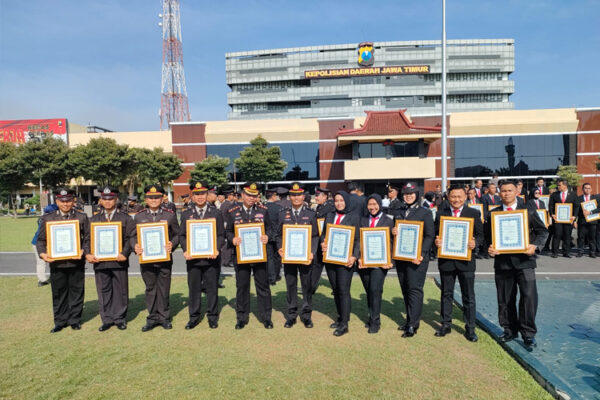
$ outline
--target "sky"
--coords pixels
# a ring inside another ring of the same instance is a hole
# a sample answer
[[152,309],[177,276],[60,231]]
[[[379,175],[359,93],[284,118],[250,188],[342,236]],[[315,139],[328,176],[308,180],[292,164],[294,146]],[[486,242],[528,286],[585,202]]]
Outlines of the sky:
[[[162,32],[158,24],[163,2],[159,0],[27,0],[0,0],[0,120],[39,118],[66,118],[73,123],[98,126],[116,131],[158,130],[161,86]],[[226,97],[229,90],[225,79],[225,52],[330,44],[344,44],[371,41],[441,40],[441,0],[399,1],[336,1],[316,0],[294,1],[264,0],[232,1],[181,0],[181,17],[185,73],[191,118],[195,121],[225,120],[229,109]],[[511,97],[516,109],[534,109],[576,107],[600,107],[600,0],[469,0],[459,1],[447,0],[447,39],[515,39],[515,72],[510,76],[515,82],[515,94]]]

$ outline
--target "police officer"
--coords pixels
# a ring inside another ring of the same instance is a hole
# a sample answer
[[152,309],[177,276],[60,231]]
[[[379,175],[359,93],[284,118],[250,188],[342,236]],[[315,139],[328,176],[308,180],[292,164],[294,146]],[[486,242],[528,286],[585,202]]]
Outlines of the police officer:
[[[81,317],[83,309],[84,295],[84,270],[85,266],[84,253],[84,243],[89,234],[89,226],[86,214],[74,210],[74,193],[71,189],[61,188],[55,194],[58,211],[42,216],[40,227],[40,232],[36,245],[39,256],[50,265],[50,279],[52,294],[54,321],[54,327],[50,333],[58,332],[69,325],[75,330],[81,329]],[[67,220],[78,220],[80,237],[77,238],[82,250],[80,254],[72,259],[60,260],[55,260],[49,257],[47,248],[46,223],[53,221],[64,221]]]
[[398,214],[400,209],[402,205],[402,201],[400,200],[398,196],[400,192],[400,186],[394,183],[390,183],[388,186],[388,195],[390,202],[388,207],[386,213],[394,218]]
[[144,208],[142,205],[138,204],[138,200],[137,196],[133,195],[127,198],[128,202],[125,208],[124,212],[132,216],[143,210]]
[[163,197],[161,207],[170,211],[174,213],[176,213],[176,207],[174,203],[170,201],[167,194],[165,193],[163,193]]
[[[324,220],[328,213],[335,211],[334,203],[330,196],[331,191],[328,189],[319,187],[315,189],[315,200],[317,204],[316,211],[316,216],[317,220],[322,219]],[[323,257],[321,246],[318,246],[316,258],[313,262],[311,284],[312,292],[313,296],[318,287],[321,277],[324,265],[322,261],[322,255]]]
[[[225,242],[223,216],[218,209],[207,202],[208,189],[206,182],[202,181],[193,181],[190,186],[193,206],[183,212],[179,235],[179,239],[186,261],[188,276],[189,300],[188,304],[189,312],[189,321],[185,327],[186,330],[192,329],[200,323],[201,317],[201,294],[203,287],[206,293],[208,323],[211,329],[216,329],[218,325],[218,283],[220,267],[219,250]],[[216,242],[217,248],[216,255],[208,258],[193,258],[188,254],[187,239],[187,220],[205,220],[214,219],[216,223]]]
[[190,195],[187,193],[185,193],[180,196],[182,200],[183,204],[182,207],[182,211],[185,211],[189,209],[192,209],[194,204],[191,200],[190,202]]
[[[173,262],[171,257],[169,261],[144,263],[140,264],[141,274],[146,286],[145,296],[147,309],[149,313],[146,324],[142,329],[144,333],[159,325],[166,329],[173,329],[170,320],[170,306],[169,302],[172,266]],[[166,249],[169,254],[175,250],[179,242],[179,227],[175,213],[168,209],[161,207],[164,190],[159,184],[147,186],[144,190],[147,209],[135,215],[134,220],[136,226],[141,224],[166,221],[168,225],[168,240]],[[138,241],[137,229],[131,239],[131,244],[138,255],[142,254],[143,249]]]
[[128,280],[129,256],[132,251],[130,239],[135,229],[135,224],[131,217],[117,209],[116,205],[118,193],[118,189],[108,186],[101,189],[101,199],[104,210],[90,219],[90,224],[95,223],[118,222],[120,223],[122,249],[116,260],[106,261],[100,261],[92,252],[90,236],[85,242],[86,260],[93,265],[98,296],[99,311],[102,322],[99,331],[105,331],[115,324],[120,331],[126,329],[127,325],[126,319],[128,306]]
[[296,322],[298,314],[298,300],[297,290],[298,272],[300,277],[303,300],[302,308],[300,318],[306,328],[313,328],[312,315],[312,293],[311,282],[312,262],[316,253],[319,242],[319,236],[318,227],[316,219],[316,213],[304,204],[304,197],[305,191],[299,182],[293,182],[289,191],[289,196],[292,207],[280,210],[278,220],[275,237],[276,237],[276,246],[281,257],[284,257],[283,240],[283,225],[311,225],[311,242],[309,250],[309,262],[305,265],[287,263],[283,265],[287,291],[287,315],[284,327],[291,328]]
[[[221,206],[220,210],[225,221],[225,217],[231,208],[235,207],[237,205],[233,189],[227,188],[223,191],[226,197],[226,198]],[[221,260],[222,266],[233,267],[232,256],[232,247],[230,247],[226,239],[226,241],[221,249]]]
[[[236,256],[235,260],[236,280],[236,304],[237,322],[234,329],[242,329],[247,325],[250,311],[250,274],[254,273],[254,280],[257,294],[259,317],[266,329],[273,329],[273,324],[271,320],[272,308],[272,302],[266,262],[238,264]],[[230,209],[226,216],[226,237],[232,247],[239,247],[242,242],[242,238],[235,235],[235,226],[250,223],[264,223],[265,235],[261,236],[260,241],[266,245],[272,233],[272,226],[266,207],[256,203],[260,193],[257,184],[249,181],[243,188],[242,195],[242,204]]]
[[[267,245],[269,283],[274,286],[281,278],[280,274],[282,265],[275,237],[270,241]],[[264,204],[267,207],[270,220],[275,223],[278,221],[279,216],[279,212],[283,209],[277,202],[279,199],[275,188],[265,190],[267,202]]]

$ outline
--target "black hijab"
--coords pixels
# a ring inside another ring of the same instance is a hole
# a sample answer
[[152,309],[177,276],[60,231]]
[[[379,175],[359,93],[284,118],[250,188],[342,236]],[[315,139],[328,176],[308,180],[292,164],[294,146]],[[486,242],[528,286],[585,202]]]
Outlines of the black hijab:
[[347,213],[350,206],[350,200],[351,202],[350,196],[346,191],[342,190],[335,192],[334,199],[334,206],[335,204],[335,196],[340,195],[343,197],[345,204],[345,208],[341,211],[336,208],[335,209],[336,212],[340,214],[345,214]]
[[367,210],[371,216],[375,217],[380,214],[382,213],[382,199],[380,195],[376,193],[372,194],[367,198],[367,206],[370,199],[374,199],[377,203],[379,205],[379,209],[377,213],[377,214],[374,215],[370,213],[370,212],[367,207]]

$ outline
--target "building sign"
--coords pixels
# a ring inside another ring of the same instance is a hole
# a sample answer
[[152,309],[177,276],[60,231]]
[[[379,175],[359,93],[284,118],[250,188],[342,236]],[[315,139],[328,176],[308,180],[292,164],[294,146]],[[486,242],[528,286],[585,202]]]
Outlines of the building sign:
[[304,72],[304,79],[310,79],[341,78],[359,76],[385,76],[398,75],[421,74],[430,74],[430,65],[412,65],[410,66],[392,66],[376,67],[354,68],[331,69],[319,70],[310,70]]
[[374,48],[372,42],[364,42],[359,44],[358,49],[358,64],[365,67],[372,66],[374,63]]
[[7,142],[12,142],[18,144],[22,144],[32,140],[41,140],[46,137],[53,136],[67,142],[67,119],[36,119],[34,120],[4,120],[0,121],[0,141]]

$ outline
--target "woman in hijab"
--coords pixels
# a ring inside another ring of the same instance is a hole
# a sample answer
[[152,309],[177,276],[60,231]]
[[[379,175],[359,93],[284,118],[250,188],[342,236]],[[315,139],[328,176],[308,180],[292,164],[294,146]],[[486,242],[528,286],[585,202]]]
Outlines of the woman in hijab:
[[[422,313],[424,292],[423,294],[423,289],[429,262],[429,253],[435,237],[433,216],[430,210],[426,209],[419,205],[419,190],[415,183],[407,183],[402,190],[404,204],[399,213],[395,218],[397,220],[424,221],[421,256],[417,259],[411,261],[395,260],[398,277],[403,295],[406,312],[406,324],[398,329],[404,331],[402,337],[406,338],[414,336],[418,330]],[[393,228],[393,235],[398,235],[397,228]]]
[[[380,328],[380,316],[383,286],[388,271],[394,264],[385,265],[378,267],[363,267],[359,256],[359,269],[358,271],[366,293],[369,312],[369,318],[367,323],[368,333],[373,334],[377,333]],[[394,226],[394,221],[390,216],[382,212],[382,200],[379,194],[373,194],[367,198],[367,209],[369,213],[369,217],[362,217],[360,223],[361,228],[376,228],[387,227],[390,231]],[[390,250],[393,242],[394,241],[390,241]],[[390,240],[392,236],[390,233]]]
[[[338,191],[334,196],[334,201],[335,211],[330,212],[326,217],[324,223],[325,228],[327,224],[338,225],[351,226],[355,228],[354,242],[351,245],[349,262],[345,265],[341,265],[324,262],[334,295],[338,318],[335,322],[331,324],[330,328],[335,329],[333,333],[336,336],[341,336],[348,332],[348,325],[351,307],[351,301],[350,290],[352,278],[355,269],[354,265],[358,257],[360,236],[359,238],[360,216],[355,214],[348,214],[348,208],[350,205],[350,195],[345,191]],[[321,237],[323,254],[325,254],[327,249],[327,244],[325,240],[327,229],[324,229]]]

